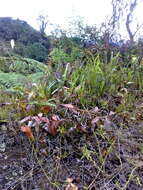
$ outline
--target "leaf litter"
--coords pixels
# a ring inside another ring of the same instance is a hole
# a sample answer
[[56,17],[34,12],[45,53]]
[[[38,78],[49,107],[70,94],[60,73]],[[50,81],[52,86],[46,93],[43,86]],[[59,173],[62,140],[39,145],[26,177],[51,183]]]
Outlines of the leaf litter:
[[[104,111],[97,107],[90,110],[85,109],[81,109],[71,104],[60,104],[57,110],[50,110],[48,106],[48,114],[40,113],[34,116],[29,116],[24,118],[18,123],[21,133],[17,130],[14,131],[15,125],[11,125],[11,129],[5,138],[7,149],[11,148],[11,152],[6,151],[0,155],[2,172],[6,167],[13,168],[14,173],[2,175],[4,177],[2,183],[1,187],[6,189],[22,189],[22,187],[31,188],[39,187],[41,189],[52,189],[79,190],[84,188],[91,189],[115,189],[127,187],[130,189],[134,187],[134,189],[142,189],[143,184],[142,179],[143,156],[142,151],[143,150],[142,111],[139,106],[133,121],[132,114],[128,112],[117,113],[113,111]],[[28,137],[30,141],[26,141]],[[9,142],[7,138],[11,139]]]

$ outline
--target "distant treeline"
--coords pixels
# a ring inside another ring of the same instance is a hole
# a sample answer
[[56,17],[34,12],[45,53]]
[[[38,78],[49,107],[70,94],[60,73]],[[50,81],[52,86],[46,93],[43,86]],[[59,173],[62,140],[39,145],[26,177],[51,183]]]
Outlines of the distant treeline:
[[[132,57],[136,56],[139,57],[139,63],[143,57],[143,39],[141,38],[136,41],[136,42],[121,40],[118,41],[113,38],[117,36],[112,36],[110,30],[107,29],[102,31],[98,30],[98,28],[94,27],[88,25],[84,27],[78,24],[78,34],[74,35],[73,31],[66,32],[59,29],[61,28],[55,29],[55,35],[54,33],[48,36],[47,36],[45,32],[38,31],[31,26],[27,22],[18,19],[14,19],[10,17],[0,17],[0,56],[19,55],[23,57],[31,58],[41,62],[47,62],[51,57],[54,62],[61,63],[73,62],[78,59],[83,60],[86,56],[87,51],[85,50],[90,50],[93,55],[99,55],[104,63],[109,63],[112,57],[119,54],[121,62],[125,63],[131,63]],[[16,45],[13,50],[10,46],[10,41],[13,39]]]

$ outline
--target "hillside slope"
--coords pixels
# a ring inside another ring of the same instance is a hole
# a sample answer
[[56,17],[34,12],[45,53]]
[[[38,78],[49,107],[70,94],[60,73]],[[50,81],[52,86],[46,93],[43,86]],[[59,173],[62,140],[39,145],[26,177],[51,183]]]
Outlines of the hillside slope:
[[[46,60],[48,52],[50,47],[50,43],[48,38],[45,34],[41,34],[40,32],[36,30],[25,21],[17,19],[13,19],[10,17],[0,17],[0,55],[3,56],[8,56],[13,54],[17,54],[22,56],[32,58],[43,62]],[[14,39],[16,45],[15,46],[14,50],[11,49],[10,44],[10,40],[13,39]]]

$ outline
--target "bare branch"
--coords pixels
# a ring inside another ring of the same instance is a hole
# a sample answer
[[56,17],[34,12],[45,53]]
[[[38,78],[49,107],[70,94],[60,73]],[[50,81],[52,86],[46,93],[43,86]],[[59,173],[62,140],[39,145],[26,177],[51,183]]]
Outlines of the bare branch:
[[132,30],[131,32],[131,26],[130,25],[132,21],[132,18],[131,20],[134,11],[137,5],[137,0],[134,0],[134,2],[130,4],[129,11],[128,15],[127,13],[126,22],[126,28],[129,36],[130,42],[131,43],[135,42],[134,41],[134,38],[136,33],[133,34]]

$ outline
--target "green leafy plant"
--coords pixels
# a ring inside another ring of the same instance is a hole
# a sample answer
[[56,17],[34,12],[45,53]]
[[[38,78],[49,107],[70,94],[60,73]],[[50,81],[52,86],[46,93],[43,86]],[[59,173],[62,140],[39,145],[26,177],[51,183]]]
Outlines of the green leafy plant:
[[63,49],[59,48],[54,48],[50,54],[50,56],[51,56],[54,63],[58,66],[58,63],[60,66],[63,62],[64,63],[70,62],[70,56],[66,53],[65,53]]

